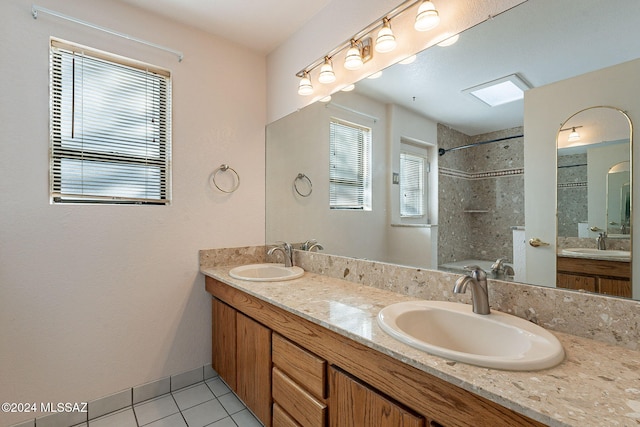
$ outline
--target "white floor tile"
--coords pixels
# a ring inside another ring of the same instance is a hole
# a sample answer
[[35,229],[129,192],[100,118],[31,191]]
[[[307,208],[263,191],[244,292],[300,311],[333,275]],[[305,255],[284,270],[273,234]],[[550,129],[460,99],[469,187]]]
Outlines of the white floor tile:
[[189,427],[203,427],[213,423],[214,422],[222,419],[228,417],[228,415],[221,404],[217,399],[209,401],[183,411],[182,413]]
[[231,392],[231,390],[219,377],[208,381],[206,383],[209,387],[216,397],[219,397],[226,394]]
[[134,413],[132,408],[127,409],[92,420],[89,421],[89,427],[138,427],[137,424]]
[[236,427],[238,426],[233,420],[230,416],[207,426],[208,427]]
[[229,414],[233,414],[245,409],[247,408],[240,399],[233,393],[229,393],[219,397],[218,399],[225,409]]
[[145,426],[146,427],[187,427],[187,425],[183,418],[183,416],[179,413],[177,413],[165,418],[156,421],[152,423]]
[[203,383],[198,384],[198,385],[180,390],[172,393],[180,410],[184,410],[215,398],[215,397],[209,388]]
[[179,413],[179,409],[170,393],[163,396],[134,406],[134,410],[137,418],[138,424],[142,426],[161,419],[173,414]]
[[235,421],[238,426],[245,427],[263,427],[263,424],[255,418],[251,412],[247,409],[244,410],[236,414],[232,415],[232,419]]

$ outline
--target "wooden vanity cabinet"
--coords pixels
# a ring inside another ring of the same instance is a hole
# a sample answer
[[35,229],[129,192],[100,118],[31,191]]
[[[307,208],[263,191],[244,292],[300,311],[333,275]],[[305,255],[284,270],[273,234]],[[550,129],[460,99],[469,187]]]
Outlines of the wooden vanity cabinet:
[[330,384],[330,405],[331,409],[330,418],[330,427],[355,427],[366,426],[389,427],[425,427],[427,422],[425,418],[405,408],[362,383],[357,379],[332,366],[329,370]]
[[212,303],[212,366],[220,376],[265,426],[271,426],[271,330],[240,312],[218,300],[214,299]]
[[632,297],[631,272],[631,263],[629,262],[557,256],[557,286],[561,288],[582,290],[615,296]]
[[[214,320],[213,329],[214,368],[222,375],[218,367],[225,369],[230,363],[221,346],[229,332],[227,324],[216,323],[217,317],[228,318],[223,307],[216,308],[220,303],[236,311],[236,330],[245,320],[240,320],[243,316],[252,321],[250,329],[267,329],[270,336],[271,356],[257,358],[263,361],[269,359],[271,376],[267,380],[261,363],[260,374],[250,370],[249,377],[262,378],[265,384],[252,383],[262,390],[268,386],[269,413],[264,410],[265,402],[247,404],[266,426],[282,427],[319,426],[342,427],[356,426],[441,427],[545,426],[540,423],[389,356],[214,279],[206,277],[206,290],[214,296]],[[235,348],[241,348],[246,337],[236,334]],[[243,378],[236,373],[244,368],[238,357],[235,380]],[[272,414],[268,420],[261,418],[266,413]],[[259,348],[268,340],[260,340]],[[233,336],[225,341],[233,342]]]
[[309,427],[326,427],[327,414],[326,393],[326,361],[320,358],[276,333],[274,333],[272,344],[272,358],[273,362],[272,381],[272,396],[274,403],[274,413],[280,410],[299,425]]

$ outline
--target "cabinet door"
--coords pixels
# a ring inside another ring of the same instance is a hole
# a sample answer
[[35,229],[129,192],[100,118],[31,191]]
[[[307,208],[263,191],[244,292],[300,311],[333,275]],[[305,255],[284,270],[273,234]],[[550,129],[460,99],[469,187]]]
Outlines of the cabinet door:
[[591,292],[596,292],[596,277],[591,277],[579,275],[563,273],[557,273],[557,286],[561,288],[571,289],[578,290],[583,290]]
[[363,427],[367,426],[386,427],[424,427],[426,422],[424,418],[404,408],[348,375],[330,366],[330,386],[329,391],[330,427]]
[[238,312],[236,316],[237,332],[237,393],[240,398],[262,422],[267,427],[271,426],[271,342],[271,330],[265,327],[254,320]]
[[236,310],[214,298],[212,304],[212,366],[233,391],[237,389],[236,378]]
[[599,292],[603,294],[626,297],[630,298],[632,295],[631,280],[622,279],[600,278],[599,281]]

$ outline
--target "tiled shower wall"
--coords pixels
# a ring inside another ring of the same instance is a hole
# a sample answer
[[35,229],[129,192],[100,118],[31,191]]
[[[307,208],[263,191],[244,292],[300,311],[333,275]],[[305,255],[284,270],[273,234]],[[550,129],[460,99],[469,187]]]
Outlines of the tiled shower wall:
[[[439,186],[438,264],[469,259],[495,260],[502,257],[512,261],[512,226],[524,226],[524,139],[521,137],[449,152],[439,157]],[[511,136],[523,134],[523,127],[518,127],[471,137],[444,125],[438,123],[438,147],[444,149]]]
[[558,236],[569,237],[578,237],[578,222],[587,222],[588,202],[587,171],[587,153],[582,154],[564,155],[558,157],[558,204],[557,208],[558,214]]

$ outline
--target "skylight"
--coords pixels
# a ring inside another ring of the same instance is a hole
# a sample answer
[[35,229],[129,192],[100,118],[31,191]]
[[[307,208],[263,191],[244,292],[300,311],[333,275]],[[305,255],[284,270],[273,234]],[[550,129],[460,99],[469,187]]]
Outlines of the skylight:
[[484,83],[464,90],[461,92],[472,95],[483,102],[492,107],[523,99],[525,90],[530,89],[530,86],[515,74],[507,76],[490,82]]

